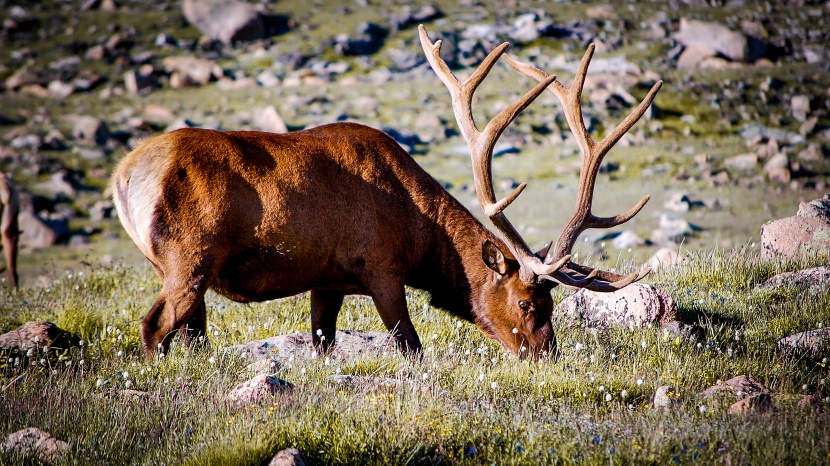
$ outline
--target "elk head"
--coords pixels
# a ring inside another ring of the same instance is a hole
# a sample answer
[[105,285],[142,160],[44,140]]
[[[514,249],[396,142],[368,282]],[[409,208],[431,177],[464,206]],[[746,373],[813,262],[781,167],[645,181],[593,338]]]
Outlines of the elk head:
[[[591,211],[595,182],[601,162],[609,150],[640,118],[653,100],[662,84],[659,80],[637,108],[616,128],[600,142],[593,142],[583,122],[581,104],[581,92],[594,47],[590,45],[583,58],[572,85],[568,90],[551,75],[505,54],[509,44],[504,43],[495,48],[467,80],[460,82],[440,57],[441,41],[431,42],[422,24],[419,29],[421,45],[432,68],[450,92],[453,111],[462,136],[470,149],[476,192],[480,206],[500,235],[508,251],[489,241],[482,246],[482,258],[493,274],[491,278],[492,286],[485,286],[484,291],[488,305],[484,307],[479,323],[486,332],[519,357],[536,356],[556,348],[551,322],[552,304],[550,290],[557,285],[607,292],[617,290],[644,277],[649,271],[648,267],[629,275],[621,275],[592,268],[572,262],[570,253],[579,235],[587,228],[610,228],[628,221],[640,211],[649,199],[646,195],[639,203],[624,213],[613,217],[597,217]],[[503,212],[527,186],[523,182],[504,198],[497,200],[492,181],[492,154],[497,140],[509,124],[546,89],[550,89],[561,101],[569,125],[577,140],[582,156],[579,188],[575,211],[557,240],[551,258],[548,254],[549,245],[537,253],[533,252]],[[472,95],[499,59],[503,57],[508,65],[539,82],[534,88],[504,109],[487,124],[483,131],[479,131],[472,116]]]

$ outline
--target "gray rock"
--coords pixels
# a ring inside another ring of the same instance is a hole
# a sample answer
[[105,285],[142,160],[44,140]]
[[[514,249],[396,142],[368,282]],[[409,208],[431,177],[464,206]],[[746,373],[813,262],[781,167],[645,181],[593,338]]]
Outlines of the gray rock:
[[376,24],[363,22],[357,28],[357,33],[354,37],[346,34],[341,34],[335,37],[334,42],[334,49],[337,54],[343,56],[352,56],[369,55],[378,51],[383,45],[388,32],[386,29]]
[[223,73],[222,69],[219,65],[212,61],[189,56],[177,56],[175,57],[165,57],[162,62],[166,72],[171,73],[170,82],[170,86],[174,88],[178,88],[190,86],[200,86],[222,77]]
[[70,345],[78,341],[76,336],[61,329],[51,322],[39,321],[29,321],[16,329],[2,335],[0,335],[0,349],[12,352],[25,352],[31,349],[39,350],[45,347],[66,348]]
[[674,387],[664,385],[658,387],[653,395],[652,404],[654,408],[659,408],[664,409],[669,408],[678,403],[679,399],[679,394]]
[[804,122],[807,118],[811,111],[810,106],[810,97],[806,95],[796,95],[791,98],[790,103],[790,110],[792,115],[796,120],[800,122]]
[[59,80],[52,80],[47,84],[47,89],[51,97],[59,99],[64,99],[70,96],[75,90],[75,86],[71,83],[64,82]]
[[804,138],[801,134],[776,128],[770,128],[758,123],[745,123],[739,131],[740,136],[748,140],[752,140],[759,137],[767,139],[785,140],[790,144],[798,144],[804,142]]
[[783,286],[787,286],[805,289],[827,290],[830,286],[830,267],[817,267],[813,268],[778,274],[768,279],[762,284],[756,287],[760,289],[773,288]]
[[820,354],[824,351],[830,349],[830,328],[821,328],[798,333],[779,339],[777,345],[780,350],[801,350],[813,354]]
[[295,448],[289,448],[280,451],[271,459],[267,466],[306,466],[307,462],[306,458],[300,451]]
[[89,116],[82,116],[75,119],[72,131],[72,138],[85,143],[101,146],[104,146],[109,139],[110,133],[105,123],[101,120],[95,117]]
[[690,70],[698,68],[701,63],[706,59],[716,55],[717,51],[708,45],[696,44],[691,44],[685,48],[678,58],[676,67],[681,70]]
[[105,200],[100,200],[94,203],[92,207],[90,207],[89,212],[90,219],[94,221],[102,221],[105,219],[114,217],[115,208],[114,204],[111,200],[107,199]]
[[275,133],[288,133],[288,128],[274,106],[260,108],[255,110],[252,117],[252,127],[254,130],[265,131]]
[[0,446],[0,452],[7,453],[14,452],[19,454],[32,455],[46,463],[52,463],[58,460],[66,453],[70,445],[66,442],[55,438],[49,433],[34,427],[30,427],[15,432],[8,435],[5,440]]
[[762,394],[753,395],[740,400],[732,404],[727,410],[728,414],[745,416],[745,415],[766,413],[774,410],[774,406],[771,395],[767,393],[760,393]]
[[795,216],[785,218],[765,223],[761,229],[761,258],[766,259],[781,258],[790,259],[827,253],[830,249],[830,194],[824,197],[807,203],[801,203]]
[[620,290],[608,293],[594,292],[583,288],[569,296],[556,307],[557,311],[573,319],[584,321],[586,325],[599,327],[612,326],[634,328],[665,321],[675,320],[677,316],[677,305],[668,294],[649,285],[640,283],[634,283]]
[[683,258],[680,256],[675,248],[662,247],[652,255],[646,263],[646,264],[651,270],[655,272],[661,269],[665,269],[675,267],[683,262]]
[[23,67],[6,79],[5,84],[7,90],[17,90],[23,86],[36,84],[45,85],[49,80],[43,72],[34,70],[28,67]]
[[702,342],[705,337],[705,332],[703,328],[696,324],[689,325],[676,320],[661,324],[660,329],[664,335],[668,335],[675,338],[680,338],[685,341],[693,344]]
[[747,397],[770,392],[767,388],[746,375],[741,375],[732,378],[724,382],[710,387],[704,390],[700,395],[705,398],[715,398],[724,397],[735,400],[740,400]]
[[756,153],[748,153],[746,154],[742,154],[730,157],[724,160],[724,164],[729,170],[744,171],[753,171],[757,169],[759,158]]
[[256,40],[266,37],[266,27],[261,14],[253,5],[242,1],[230,0],[184,0],[182,4],[182,11],[187,21],[196,27],[205,35],[211,39],[220,41],[229,46],[234,42]]
[[414,7],[409,5],[405,5],[401,12],[390,15],[390,23],[393,31],[395,31],[419,24],[433,21],[444,16],[443,13],[437,5],[429,4],[418,7]]
[[616,249],[624,250],[645,245],[646,241],[635,232],[631,230],[625,230],[612,239],[611,243]]
[[[293,333],[295,334],[282,335],[232,346],[228,348],[229,352],[248,355],[248,359],[256,360],[277,357],[281,359],[286,359],[292,356],[299,357],[308,357],[313,354],[317,357],[312,344],[312,333]],[[387,333],[341,330],[336,333],[336,344],[331,350],[333,354],[348,357],[352,357],[364,354],[377,354],[387,351],[394,351],[395,346],[394,342]]]
[[21,209],[18,218],[19,226],[22,232],[20,239],[20,247],[28,249],[37,249],[46,248],[57,244],[59,237],[59,232],[54,228],[48,224],[33,212]]
[[249,380],[239,384],[230,391],[227,397],[230,401],[240,406],[246,406],[265,402],[270,398],[282,393],[293,390],[293,384],[277,377],[273,375],[260,374]]
[[34,134],[27,134],[25,135],[17,136],[11,140],[9,144],[12,149],[19,150],[31,150],[37,152],[41,149],[43,143],[41,139],[38,135]]
[[735,31],[722,24],[681,18],[680,22],[679,31],[675,36],[676,40],[686,46],[703,46],[708,47],[733,61],[744,62],[749,61],[747,37],[741,32]]
[[677,212],[687,212],[691,209],[692,203],[687,193],[681,192],[679,193],[674,193],[665,201],[663,205],[666,209]]

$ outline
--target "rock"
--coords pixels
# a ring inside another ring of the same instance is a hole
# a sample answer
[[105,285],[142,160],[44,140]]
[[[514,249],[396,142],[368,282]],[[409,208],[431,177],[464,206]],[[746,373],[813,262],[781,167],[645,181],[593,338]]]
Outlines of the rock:
[[300,451],[295,448],[289,448],[280,451],[271,459],[267,466],[306,466],[307,462],[306,458]]
[[335,37],[334,42],[334,47],[335,53],[341,56],[352,56],[369,55],[378,51],[382,46],[388,33],[386,29],[375,24],[363,22],[357,28],[357,36],[351,37],[346,34],[341,34]]
[[757,395],[753,395],[740,400],[731,405],[727,410],[727,414],[740,415],[758,414],[772,411],[774,408],[771,396],[767,393],[762,393]]
[[692,203],[687,193],[679,192],[681,193],[675,193],[666,200],[663,205],[666,209],[677,212],[687,212],[691,209]]
[[5,86],[7,90],[17,90],[23,86],[36,84],[39,85],[44,85],[49,81],[43,72],[33,70],[28,67],[23,67],[6,79]]
[[796,95],[791,98],[790,103],[790,110],[792,115],[796,120],[800,122],[804,122],[807,118],[810,113],[810,97],[806,95]]
[[778,153],[769,159],[764,166],[764,172],[771,181],[775,181],[785,183],[789,182],[791,178],[790,163],[786,154]]
[[223,76],[223,72],[221,67],[213,61],[189,56],[176,56],[174,57],[165,57],[162,61],[165,71],[171,73],[170,82],[170,86],[174,88],[180,88],[190,86],[200,86],[208,83],[213,80],[217,80]]
[[187,21],[212,40],[217,40],[229,46],[238,41],[248,41],[260,39],[266,37],[266,25],[260,12],[252,5],[243,1],[227,0],[184,0],[182,4],[182,10]]
[[274,106],[267,106],[269,107],[259,108],[253,112],[251,127],[255,130],[264,131],[275,133],[287,133],[288,129],[285,123],[278,113]]
[[676,40],[686,46],[708,47],[731,60],[739,62],[749,62],[747,37],[741,32],[735,31],[722,24],[681,18],[678,33],[674,35]]
[[[286,359],[292,356],[299,357],[307,357],[312,354],[317,355],[312,346],[312,336],[309,332],[282,335],[232,346],[227,349],[231,352],[245,354],[251,359],[257,360],[267,358],[279,357],[281,359]],[[331,350],[333,354],[352,357],[365,354],[379,354],[385,351],[394,351],[395,345],[387,333],[342,330],[337,332],[335,345]]]
[[744,171],[753,171],[757,169],[759,158],[756,153],[748,153],[746,154],[742,154],[730,157],[724,160],[724,164],[729,170]]
[[52,128],[46,135],[43,139],[43,144],[48,148],[54,150],[65,150],[69,147],[66,144],[64,136],[57,128]]
[[109,139],[110,133],[105,123],[100,119],[90,116],[81,116],[76,119],[72,131],[72,137],[82,142],[100,146],[104,146]]
[[809,136],[813,133],[817,126],[819,120],[817,116],[813,116],[806,119],[799,127],[799,134],[805,137]]
[[156,87],[157,83],[152,74],[144,73],[134,70],[130,70],[124,73],[123,77],[125,88],[130,95],[135,96],[148,93]]
[[705,332],[703,328],[697,324],[689,325],[676,320],[661,324],[660,328],[662,331],[664,336],[668,335],[675,338],[680,338],[690,343],[697,343],[702,342],[705,337]]
[[816,289],[822,291],[830,289],[830,267],[817,267],[813,268],[778,274],[768,279],[762,284],[756,287],[760,289],[773,288],[783,286],[795,287],[807,290],[812,289]]
[[280,80],[273,72],[269,70],[265,70],[256,77],[256,81],[259,86],[266,88],[274,88],[280,85]]
[[821,160],[824,158],[824,152],[820,146],[816,143],[811,143],[804,149],[797,154],[797,158],[801,161],[810,162]]
[[777,343],[778,350],[801,350],[813,354],[820,354],[824,351],[830,349],[830,328],[821,328],[798,333],[779,339]]
[[707,58],[714,57],[718,52],[714,49],[706,45],[696,44],[691,44],[685,48],[678,58],[676,68],[682,70],[692,70],[698,68],[701,63]]
[[0,446],[0,452],[7,453],[13,453],[36,456],[41,462],[50,463],[60,459],[63,454],[69,449],[69,443],[55,438],[49,433],[34,427],[31,427],[14,432],[8,435],[5,440]]
[[340,386],[363,389],[365,391],[375,391],[383,389],[396,389],[402,386],[401,380],[383,377],[359,376],[338,374],[329,377],[329,380]]
[[731,378],[725,382],[709,387],[699,394],[705,398],[715,398],[724,396],[728,398],[739,400],[747,397],[770,392],[767,388],[746,375],[742,375]]
[[683,238],[694,235],[700,228],[691,224],[683,218],[670,214],[661,214],[659,221],[659,228],[668,238]]
[[256,404],[266,401],[266,398],[275,396],[281,393],[293,390],[293,384],[275,376],[271,375],[260,374],[249,380],[239,384],[228,394],[227,398],[238,405],[242,406]]
[[658,387],[653,396],[652,404],[654,408],[669,408],[679,401],[679,394],[674,387],[664,385]]
[[114,204],[111,200],[107,199],[105,200],[100,200],[95,202],[91,208],[90,206],[89,213],[90,219],[94,221],[102,221],[105,219],[114,217],[115,208]]
[[16,329],[2,335],[0,335],[0,349],[12,352],[17,351],[24,352],[30,349],[38,349],[48,347],[66,348],[78,341],[76,336],[61,329],[54,324],[50,322],[29,321]]
[[277,372],[281,369],[282,365],[278,360],[266,358],[258,360],[245,367],[247,371],[259,374],[273,374]]
[[142,114],[144,118],[152,124],[165,125],[175,120],[176,116],[174,112],[167,108],[153,104],[149,104],[144,109]]
[[24,135],[18,136],[12,139],[9,144],[12,149],[19,150],[30,150],[37,152],[41,149],[43,142],[39,136],[35,134],[28,134]]
[[605,21],[615,21],[619,20],[619,17],[615,10],[613,6],[608,4],[601,4],[603,5],[590,6],[585,9],[585,14],[588,18]]
[[739,135],[745,139],[752,140],[760,136],[762,138],[786,141],[790,144],[798,144],[804,142],[804,137],[800,134],[778,128],[773,128],[767,127],[759,123],[749,122],[750,123],[745,123],[739,131]]
[[54,80],[49,82],[47,86],[47,90],[50,96],[55,98],[62,99],[70,96],[75,90],[74,84],[64,82],[59,80]]
[[99,61],[103,60],[106,56],[106,50],[103,45],[95,45],[86,50],[84,54],[85,59],[89,61]]
[[58,243],[59,236],[59,232],[48,224],[33,212],[28,210],[21,209],[18,218],[19,226],[21,231],[20,242],[20,247],[28,249],[40,249],[50,247]]
[[393,31],[397,31],[414,25],[433,21],[444,16],[439,7],[433,4],[429,4],[418,7],[414,7],[409,5],[405,5],[400,13],[390,15],[390,23]]
[[71,247],[83,247],[91,244],[91,240],[88,236],[81,234],[73,234],[69,239],[66,244]]
[[556,307],[558,311],[573,319],[583,320],[589,326],[622,326],[630,328],[677,319],[677,305],[668,294],[649,285],[640,283],[634,283],[618,291],[607,293],[595,292],[585,289],[581,289],[564,300]]
[[37,187],[54,195],[63,194],[70,198],[74,198],[78,191],[78,186],[72,174],[67,169],[62,169],[51,175],[48,182],[40,183]]
[[682,263],[683,259],[674,248],[663,247],[656,251],[655,254],[650,257],[646,264],[654,272],[664,268],[672,268]]
[[646,244],[646,241],[633,231],[629,230],[625,230],[612,239],[611,243],[616,249],[625,250],[630,248],[642,246]]
[[805,256],[813,256],[827,253],[830,249],[830,194],[824,197],[807,203],[801,203],[795,216],[785,218],[765,223],[761,229],[761,257],[768,260],[775,258],[793,259]]

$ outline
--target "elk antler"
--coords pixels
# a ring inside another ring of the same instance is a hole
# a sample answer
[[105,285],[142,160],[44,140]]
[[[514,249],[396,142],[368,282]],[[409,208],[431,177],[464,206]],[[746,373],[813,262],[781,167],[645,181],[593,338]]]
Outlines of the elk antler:
[[[570,88],[566,89],[560,82],[556,81],[548,87],[559,99],[562,104],[568,124],[576,138],[582,157],[579,187],[575,211],[557,240],[553,251],[552,260],[559,261],[568,257],[579,235],[587,228],[611,228],[626,222],[636,215],[651,198],[647,195],[636,205],[622,214],[611,217],[597,217],[591,211],[597,174],[605,155],[641,117],[652,102],[662,85],[662,81],[656,82],[639,106],[629,115],[609,134],[599,142],[592,141],[584,124],[581,103],[581,96],[588,66],[595,48],[592,43],[585,53]],[[594,269],[565,260],[566,265],[546,277],[568,286],[590,289],[596,291],[614,291],[642,278],[651,271],[647,267],[636,273],[627,276]],[[509,66],[542,83],[550,83],[550,75],[531,65],[517,60],[507,55],[503,56]]]
[[554,264],[545,263],[544,259],[536,256],[507,218],[503,212],[524,190],[526,183],[522,183],[510,194],[497,202],[493,187],[491,166],[493,150],[496,142],[507,126],[557,78],[553,76],[545,76],[538,85],[504,109],[489,122],[481,133],[477,128],[472,115],[472,100],[474,92],[509,46],[509,43],[503,43],[494,49],[468,79],[460,83],[440,56],[441,41],[431,42],[423,25],[419,25],[419,30],[421,45],[432,68],[450,92],[454,114],[462,135],[470,148],[476,191],[480,205],[495,227],[501,234],[508,247],[520,264],[520,278],[527,283],[535,283],[538,277],[552,275],[569,260],[570,255],[564,255]]

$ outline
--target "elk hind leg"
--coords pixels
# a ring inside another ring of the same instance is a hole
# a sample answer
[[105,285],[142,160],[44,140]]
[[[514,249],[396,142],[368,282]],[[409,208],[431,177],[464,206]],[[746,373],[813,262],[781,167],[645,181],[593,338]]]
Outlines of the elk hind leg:
[[152,359],[157,350],[166,351],[173,337],[177,331],[187,327],[190,322],[195,330],[200,329],[204,331],[204,302],[204,295],[207,289],[207,276],[196,277],[183,283],[170,278],[168,274],[160,295],[153,306],[143,320],[140,326],[143,350],[147,359]]
[[315,289],[311,291],[311,305],[312,337],[313,345],[320,353],[324,353],[330,349],[335,342],[336,327],[336,323],[344,298],[344,294],[336,291]]

